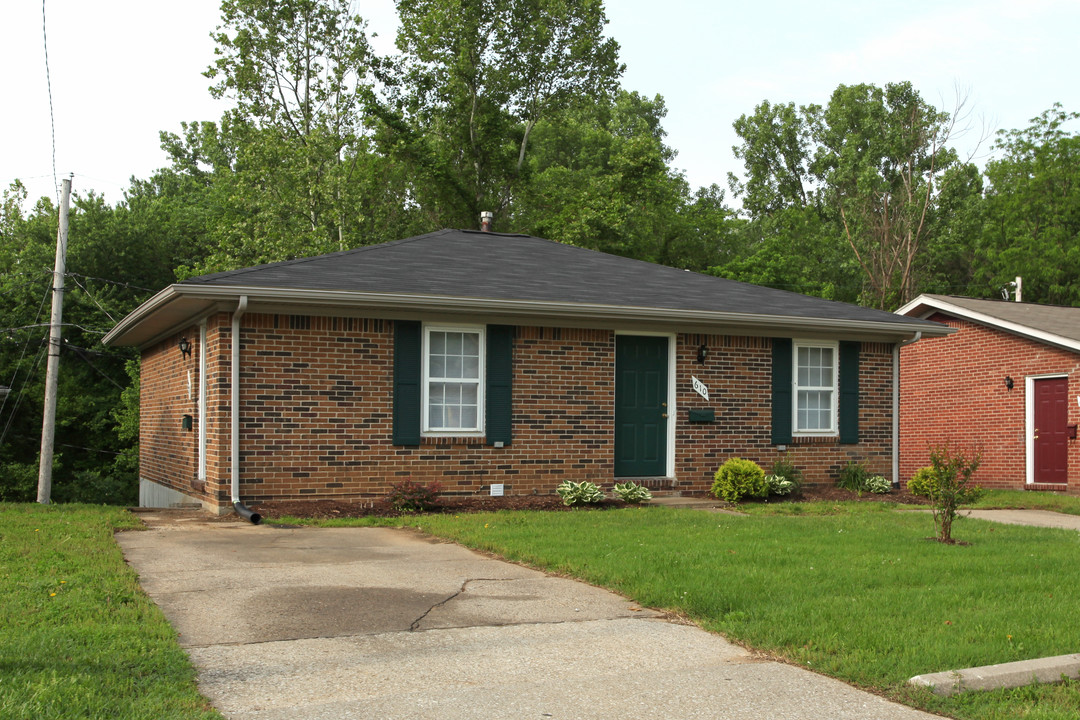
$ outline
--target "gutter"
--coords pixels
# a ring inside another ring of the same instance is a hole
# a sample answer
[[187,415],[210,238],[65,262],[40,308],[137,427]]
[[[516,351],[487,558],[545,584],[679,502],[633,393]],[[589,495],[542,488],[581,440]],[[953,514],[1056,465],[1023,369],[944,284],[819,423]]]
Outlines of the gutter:
[[893,393],[892,436],[893,449],[892,454],[892,485],[894,489],[900,489],[899,466],[900,414],[900,348],[917,342],[922,338],[922,332],[918,331],[912,338],[895,343],[893,351]]
[[596,303],[574,303],[555,301],[457,297],[408,293],[401,294],[327,290],[290,289],[238,286],[226,287],[174,284],[161,291],[122,320],[103,339],[104,344],[122,343],[142,345],[166,334],[168,327],[157,328],[157,334],[132,341],[124,338],[146,319],[175,302],[187,301],[202,304],[176,316],[176,322],[187,321],[194,314],[208,310],[217,302],[234,302],[239,295],[260,304],[279,304],[293,308],[298,306],[360,309],[369,308],[392,308],[398,311],[429,312],[461,312],[492,315],[526,317],[571,318],[606,321],[623,320],[642,322],[701,324],[743,330],[755,330],[753,334],[764,335],[777,332],[838,331],[883,334],[894,336],[918,333],[933,336],[951,334],[955,329],[920,320],[892,322],[706,310],[608,305]]
[[231,398],[231,497],[236,514],[256,525],[261,521],[261,516],[243,505],[240,498],[240,375],[240,322],[247,309],[248,297],[244,295],[239,298],[238,307],[232,316],[231,333],[231,366],[230,370]]

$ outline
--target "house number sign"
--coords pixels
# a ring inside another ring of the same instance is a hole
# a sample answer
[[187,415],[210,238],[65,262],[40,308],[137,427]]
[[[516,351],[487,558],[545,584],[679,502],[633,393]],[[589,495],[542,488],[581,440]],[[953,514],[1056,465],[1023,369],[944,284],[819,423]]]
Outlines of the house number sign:
[[704,400],[709,401],[709,392],[707,386],[694,376],[691,377],[693,388]]

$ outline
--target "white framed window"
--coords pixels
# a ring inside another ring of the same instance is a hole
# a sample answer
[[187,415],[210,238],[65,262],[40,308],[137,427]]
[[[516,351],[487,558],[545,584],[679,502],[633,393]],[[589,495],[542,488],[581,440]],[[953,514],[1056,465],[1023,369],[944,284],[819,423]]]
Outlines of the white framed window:
[[795,341],[793,345],[794,383],[793,412],[794,416],[793,429],[795,435],[834,435],[838,434],[837,411],[838,389],[838,343],[806,341]]
[[485,331],[483,327],[430,325],[423,328],[422,432],[433,434],[479,434],[483,432],[483,408]]

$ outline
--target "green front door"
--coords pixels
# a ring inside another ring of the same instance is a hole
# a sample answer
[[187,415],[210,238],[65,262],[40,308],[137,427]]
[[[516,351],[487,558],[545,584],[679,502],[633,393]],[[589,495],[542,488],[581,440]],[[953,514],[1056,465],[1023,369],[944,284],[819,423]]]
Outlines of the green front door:
[[615,434],[615,454],[614,473],[616,477],[658,477],[667,475],[667,424],[668,338],[662,337],[618,335],[616,339]]

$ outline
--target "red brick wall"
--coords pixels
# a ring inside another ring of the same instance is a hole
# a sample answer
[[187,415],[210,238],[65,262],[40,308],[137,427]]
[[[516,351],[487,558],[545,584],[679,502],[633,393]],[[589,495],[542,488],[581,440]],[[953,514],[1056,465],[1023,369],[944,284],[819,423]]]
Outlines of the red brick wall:
[[[849,462],[863,462],[873,473],[891,477],[891,449],[892,345],[863,342],[860,352],[860,410],[859,445],[840,444],[837,438],[794,438],[783,452],[771,443],[771,341],[766,338],[690,334],[679,336],[677,377],[679,418],[676,437],[678,487],[685,490],[704,491],[711,487],[716,469],[732,456],[754,460],[768,472],[773,463],[784,457],[801,470],[805,484],[834,484],[839,470]],[[711,407],[715,409],[716,423],[689,423],[689,408]],[[709,388],[710,403],[697,395],[692,388],[691,376],[695,376]],[[705,364],[696,363],[697,349],[703,343],[709,348]]]
[[[198,381],[198,327],[193,327],[168,338],[145,350],[142,355],[140,390],[140,476],[164,486],[183,492],[189,493],[196,488],[197,461]],[[177,347],[180,337],[186,337],[193,346],[192,354],[185,358]],[[192,431],[182,430],[181,421],[184,414],[193,416]]]
[[[505,483],[507,494],[550,493],[564,479],[613,482],[614,331],[519,326],[513,348],[513,444],[504,448],[487,447],[481,438],[426,438],[418,449],[392,445],[393,321],[386,320],[257,314],[243,317],[241,365],[241,494],[246,503],[273,498],[334,497],[351,498],[384,494],[395,479],[438,480],[449,493],[483,493],[491,483]],[[677,416],[675,458],[677,490],[707,491],[716,468],[729,457],[746,457],[767,467],[783,454],[770,444],[771,345],[769,339],[682,334],[677,337]],[[197,490],[197,431],[181,433],[178,407],[194,415],[198,394],[198,352],[182,361],[174,337],[145,352],[143,368],[142,476],[223,507],[229,506],[230,315],[224,313],[208,320],[208,403],[207,422],[209,458],[205,491]],[[874,472],[889,475],[891,433],[891,345],[862,344],[860,444],[842,446],[834,439],[796,439],[785,452],[811,483],[830,483],[848,460],[864,461]],[[716,424],[689,424],[689,407],[715,407]],[[691,374],[710,386],[711,402],[707,404],[691,389]],[[697,347],[704,342],[711,349],[704,365],[696,363]],[[192,399],[186,396],[186,370],[192,370]],[[184,334],[197,341],[197,327]]]
[[[981,451],[982,463],[974,478],[982,487],[1023,489],[1026,485],[1026,377],[1060,373],[1069,375],[1070,398],[1080,389],[1080,355],[999,330],[942,314],[935,314],[930,319],[958,329],[958,333],[943,338],[925,339],[901,349],[901,478],[906,482],[918,468],[929,465],[929,446],[947,442],[953,447]],[[1070,471],[1069,491],[1077,491],[1076,472],[1080,465],[1080,447],[1072,440],[1068,459]],[[1069,423],[1080,421],[1077,407],[1069,400]],[[1005,376],[1014,378],[1013,390],[1006,389]]]

